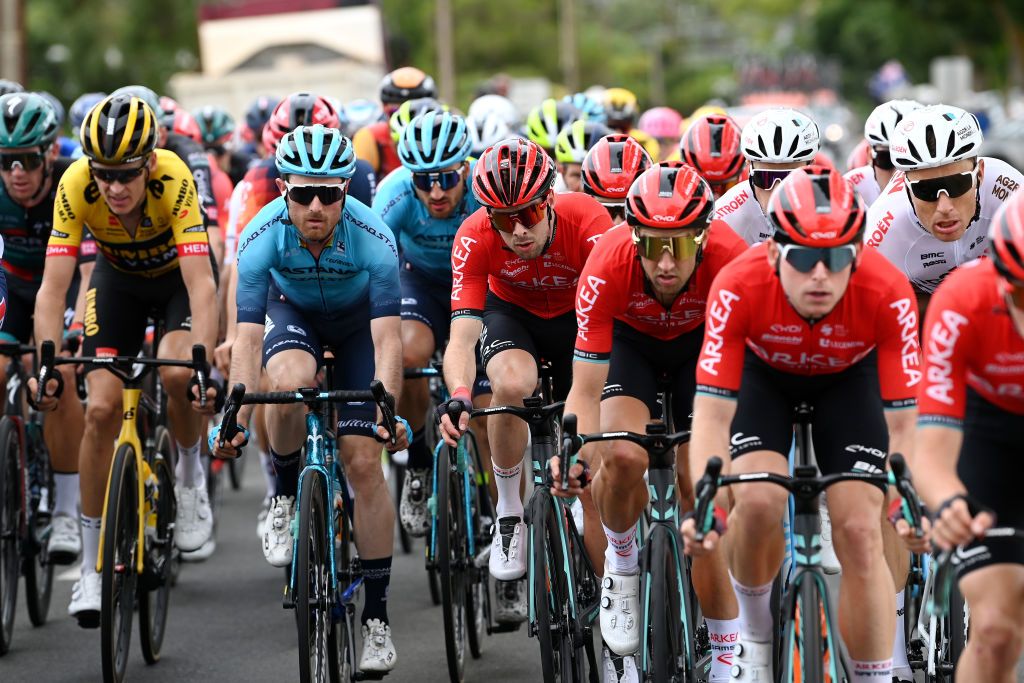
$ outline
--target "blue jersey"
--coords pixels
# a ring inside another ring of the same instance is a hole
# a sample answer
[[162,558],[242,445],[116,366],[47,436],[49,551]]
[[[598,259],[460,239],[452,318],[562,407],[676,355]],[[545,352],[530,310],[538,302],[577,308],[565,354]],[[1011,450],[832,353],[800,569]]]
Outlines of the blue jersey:
[[[427,207],[418,197],[412,182],[412,172],[402,166],[389,174],[379,185],[373,204],[374,209],[391,229],[398,240],[402,250],[402,258],[410,264],[413,269],[422,273],[430,279],[450,287],[451,279],[451,253],[455,235],[464,220],[481,206],[476,199],[467,183],[462,201],[450,217],[442,219],[431,217]],[[472,177],[472,166],[467,177]]]
[[245,228],[239,240],[237,302],[239,322],[264,324],[270,283],[296,308],[306,313],[334,319],[369,309],[370,318],[399,315],[401,299],[397,247],[391,231],[369,207],[350,197],[346,200],[341,219],[319,257],[315,258],[305,245],[297,228],[290,222],[285,197],[278,197],[265,206]]

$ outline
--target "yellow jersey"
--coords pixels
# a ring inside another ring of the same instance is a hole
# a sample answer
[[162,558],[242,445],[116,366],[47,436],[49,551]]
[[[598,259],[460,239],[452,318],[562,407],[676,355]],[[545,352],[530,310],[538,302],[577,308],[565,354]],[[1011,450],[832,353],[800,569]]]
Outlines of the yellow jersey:
[[74,162],[62,176],[54,205],[53,227],[47,245],[47,256],[77,256],[85,227],[93,235],[99,252],[112,267],[129,274],[150,278],[158,277],[179,267],[178,259],[185,256],[202,256],[209,259],[209,243],[193,176],[185,163],[173,152],[158,148],[156,168],[149,175],[140,221],[133,235],[129,232],[103,199],[89,169],[89,159],[84,157]]

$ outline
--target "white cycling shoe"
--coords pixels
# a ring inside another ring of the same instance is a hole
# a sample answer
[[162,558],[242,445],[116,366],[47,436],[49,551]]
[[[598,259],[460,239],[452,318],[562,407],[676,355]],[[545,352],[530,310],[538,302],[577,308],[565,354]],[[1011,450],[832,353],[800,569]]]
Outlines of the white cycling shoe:
[[371,619],[362,626],[363,648],[358,667],[360,671],[365,672],[387,673],[394,669],[397,662],[397,654],[391,636],[390,626],[377,619]]
[[75,562],[81,551],[80,525],[78,520],[68,515],[59,514],[53,517],[51,524],[49,537],[47,543],[47,554],[50,562],[56,565],[69,565]]
[[175,493],[177,501],[177,510],[175,522],[174,539],[178,548],[183,551],[194,551],[199,549],[210,539],[213,529],[213,517],[206,486],[192,487],[186,487],[180,484],[175,487]]
[[501,581],[509,581],[523,577],[527,572],[526,559],[526,526],[521,517],[516,516],[500,517],[493,537],[489,559],[489,571],[494,578]]
[[271,502],[264,526],[263,541],[263,553],[268,563],[275,567],[285,567],[292,563],[293,541],[291,527],[294,516],[295,496],[277,496]]
[[769,641],[765,643],[742,639],[734,645],[733,656],[733,664],[730,674],[730,683],[769,683],[773,681],[772,668],[772,645]]
[[829,512],[825,502],[825,498],[822,497],[819,511],[821,523],[821,532],[820,536],[821,550],[820,562],[823,570],[826,574],[838,574],[841,570],[841,565],[835,552],[832,540],[832,529]]
[[81,573],[80,578],[73,586],[71,601],[68,608],[68,615],[77,619],[80,627],[85,628],[98,628],[100,619],[102,584],[102,576],[92,568],[84,568]]
[[640,641],[639,571],[627,575],[611,572],[606,565],[602,583],[600,621],[601,633],[606,645],[612,653],[622,656],[631,655],[639,649]]

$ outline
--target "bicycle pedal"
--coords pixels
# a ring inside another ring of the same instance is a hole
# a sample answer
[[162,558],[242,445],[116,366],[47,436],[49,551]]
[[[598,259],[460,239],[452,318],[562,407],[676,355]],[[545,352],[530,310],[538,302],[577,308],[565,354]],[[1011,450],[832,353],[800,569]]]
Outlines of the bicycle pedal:
[[496,622],[490,629],[490,633],[506,633],[515,632],[520,630],[524,622]]
[[284,589],[282,607],[285,609],[295,609],[296,605],[294,596],[290,588],[286,585]]
[[100,626],[100,611],[85,611],[75,616],[79,627],[85,629],[98,629]]

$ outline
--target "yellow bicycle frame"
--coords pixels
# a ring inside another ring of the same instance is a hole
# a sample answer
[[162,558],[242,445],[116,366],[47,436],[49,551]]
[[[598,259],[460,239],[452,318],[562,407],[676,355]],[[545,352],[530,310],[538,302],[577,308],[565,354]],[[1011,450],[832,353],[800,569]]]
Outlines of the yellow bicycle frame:
[[[144,549],[144,534],[149,514],[149,504],[145,497],[145,484],[153,476],[152,471],[144,457],[143,447],[138,437],[137,418],[142,393],[142,389],[125,387],[122,392],[123,416],[120,432],[115,443],[114,454],[124,444],[132,444],[135,455],[135,464],[137,485],[138,519],[136,565],[136,573],[141,574],[143,570]],[[96,568],[97,572],[102,572],[103,545],[114,461],[112,457],[104,501],[101,533]]]

